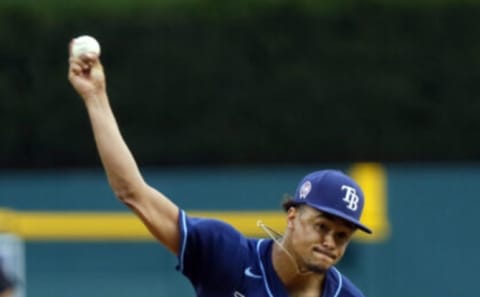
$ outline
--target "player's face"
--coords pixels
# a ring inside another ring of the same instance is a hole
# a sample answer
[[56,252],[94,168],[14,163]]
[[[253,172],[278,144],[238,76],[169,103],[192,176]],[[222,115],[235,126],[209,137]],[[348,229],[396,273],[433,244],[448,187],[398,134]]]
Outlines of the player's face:
[[292,217],[293,228],[292,229],[292,245],[299,265],[304,269],[317,273],[323,273],[330,267],[335,264],[341,259],[352,236],[355,230],[355,227],[343,220],[334,216],[320,212],[308,206],[304,206],[299,209],[292,210],[297,214]]

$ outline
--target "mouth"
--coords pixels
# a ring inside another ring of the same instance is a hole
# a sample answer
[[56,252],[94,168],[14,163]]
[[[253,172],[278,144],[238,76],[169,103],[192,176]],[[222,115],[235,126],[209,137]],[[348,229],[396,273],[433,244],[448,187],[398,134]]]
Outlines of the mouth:
[[335,261],[336,257],[336,256],[328,251],[325,250],[318,247],[314,247],[313,250],[315,254],[318,254],[328,258],[332,261]]

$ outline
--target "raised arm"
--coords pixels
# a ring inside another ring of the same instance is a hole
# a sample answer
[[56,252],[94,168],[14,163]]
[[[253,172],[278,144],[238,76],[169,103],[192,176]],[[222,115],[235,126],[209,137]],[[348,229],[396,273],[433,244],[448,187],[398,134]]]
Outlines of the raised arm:
[[83,55],[79,58],[72,56],[70,51],[68,78],[73,87],[81,97],[86,107],[93,131],[95,141],[102,163],[112,190],[119,199],[135,212],[154,237],[174,253],[178,255],[180,235],[177,222],[179,214],[179,208],[163,194],[146,184],[132,155],[122,136],[109,103],[106,87],[104,70],[98,55],[92,54]]

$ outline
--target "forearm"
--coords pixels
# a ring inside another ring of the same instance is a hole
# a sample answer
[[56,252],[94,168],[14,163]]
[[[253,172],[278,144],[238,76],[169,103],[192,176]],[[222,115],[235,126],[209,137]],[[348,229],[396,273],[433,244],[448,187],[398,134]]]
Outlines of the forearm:
[[135,212],[155,238],[164,244],[173,253],[178,254],[180,236],[177,224],[179,211],[176,205],[161,193],[149,186],[145,183],[134,158],[122,136],[108,101],[106,94],[95,100],[86,100],[86,106],[91,123],[97,148],[104,168],[113,191],[118,198]]
[[133,156],[125,142],[122,136],[111,108],[106,94],[102,94],[95,100],[90,100],[86,101],[86,106],[92,127],[95,140],[99,155],[112,189],[118,198],[129,196],[139,188],[144,182]]
[[174,203],[160,192],[146,184],[133,157],[122,136],[109,103],[106,91],[105,76],[98,55],[91,56],[69,57],[69,80],[82,98],[85,104],[90,120],[98,152],[110,184],[113,191],[118,198],[135,212],[152,234],[170,250],[178,255],[180,234],[178,226],[179,209]]

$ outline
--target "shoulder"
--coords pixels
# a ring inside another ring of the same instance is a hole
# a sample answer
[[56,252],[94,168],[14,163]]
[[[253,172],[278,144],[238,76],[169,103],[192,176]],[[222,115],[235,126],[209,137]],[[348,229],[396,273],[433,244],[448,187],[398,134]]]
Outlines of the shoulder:
[[203,218],[188,217],[182,210],[180,217],[181,239],[181,251],[178,256],[178,261],[177,269],[187,276],[197,290],[201,290],[208,293],[209,296],[217,296],[226,295],[226,292],[235,288],[240,284],[244,275],[244,268],[251,263],[254,256],[254,245],[255,241],[244,236],[229,224],[218,220]]
[[181,210],[179,226],[181,230],[181,243],[180,241],[181,250],[179,254],[181,260],[186,257],[196,261],[201,261],[207,259],[221,261],[228,263],[234,260],[239,261],[249,258],[253,251],[252,244],[252,240],[246,237],[237,230],[231,225],[219,220],[206,218],[197,218],[188,216]]
[[329,270],[335,280],[335,281],[337,285],[337,289],[339,294],[336,296],[343,297],[366,297],[363,293],[353,282],[340,272],[337,268],[333,267],[333,268]]
[[215,241],[233,244],[234,242],[238,247],[238,244],[246,239],[239,231],[229,224],[225,222],[216,219],[192,217],[188,216],[182,210],[180,220],[181,220],[180,225],[184,237],[205,241]]

